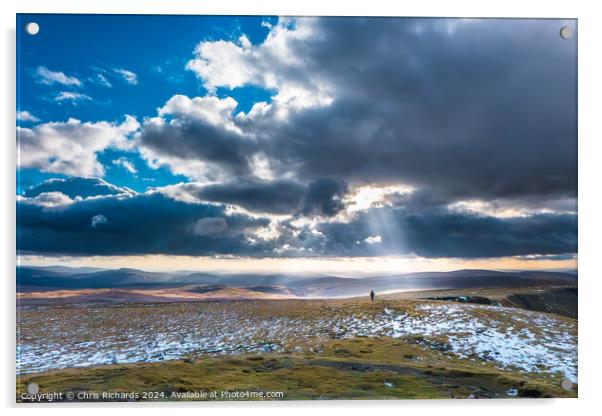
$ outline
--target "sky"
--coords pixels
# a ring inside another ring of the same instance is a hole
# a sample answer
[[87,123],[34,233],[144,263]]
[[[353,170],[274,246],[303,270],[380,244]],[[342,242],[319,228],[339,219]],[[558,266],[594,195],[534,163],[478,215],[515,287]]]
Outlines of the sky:
[[[547,19],[319,18],[213,16],[19,15],[18,28],[34,21],[41,27],[36,36],[17,30],[17,245],[20,264],[96,265],[147,269],[249,271],[368,272],[447,270],[466,268],[513,269],[575,269],[577,256],[577,194],[576,21]],[[572,27],[574,36],[567,40],[558,35],[562,26]]]

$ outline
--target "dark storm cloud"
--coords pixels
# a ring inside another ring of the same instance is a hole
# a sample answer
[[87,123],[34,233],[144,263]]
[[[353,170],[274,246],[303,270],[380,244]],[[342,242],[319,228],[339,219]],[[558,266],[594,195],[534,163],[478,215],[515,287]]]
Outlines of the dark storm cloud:
[[120,187],[110,184],[100,178],[88,177],[71,177],[63,179],[50,179],[30,188],[22,194],[26,197],[34,197],[44,193],[55,192],[59,192],[74,200],[77,197],[85,198],[93,196],[118,195],[121,194],[131,194],[135,192],[127,188]]
[[348,190],[347,184],[343,180],[332,178],[318,178],[306,185],[293,180],[255,181],[238,181],[204,186],[192,183],[179,185],[181,190],[201,200],[232,204],[240,206],[251,211],[275,214],[294,215],[298,214],[324,216],[330,217],[335,215],[344,208],[342,199]]
[[76,255],[115,255],[164,253],[169,254],[194,255],[236,254],[252,255],[265,249],[260,243],[252,244],[244,237],[269,224],[269,220],[264,218],[252,218],[242,214],[226,215],[222,206],[199,204],[190,204],[173,200],[158,193],[129,196],[93,198],[51,208],[42,207],[23,201],[18,202],[17,229],[17,239],[20,252],[53,253]]
[[250,169],[248,157],[257,151],[254,143],[236,133],[228,131],[194,118],[179,117],[177,124],[156,125],[147,123],[142,130],[139,137],[145,148],[160,156],[174,157],[182,161],[198,161],[209,162],[216,167],[214,174],[209,171],[208,176],[218,177],[223,173],[233,176],[248,176]]
[[[325,218],[338,212],[342,205],[341,198],[347,187],[343,181],[323,178],[304,186],[284,182],[235,188],[234,197],[222,189],[215,196],[244,200],[260,209],[266,209],[270,193],[280,188],[299,191],[296,210],[301,213],[305,210],[314,220],[318,214],[325,219],[313,225],[294,225],[292,218],[277,225],[277,238],[264,239],[259,232],[271,224],[270,219],[239,214],[226,214],[225,205],[183,202],[155,191],[142,194],[122,194],[115,196],[102,196],[74,201],[57,198],[41,198],[50,193],[41,194],[34,198],[20,198],[17,207],[17,239],[20,253],[86,255],[169,254],[194,255],[226,255],[260,257],[366,256],[415,254],[425,257],[459,257],[468,258],[522,255],[559,255],[576,252],[576,216],[571,214],[541,214],[510,218],[500,218],[453,211],[425,192],[391,198],[389,204],[362,211],[347,221]],[[255,198],[257,194],[249,191],[262,188],[265,198]],[[208,193],[216,193],[216,188],[209,188]]]
[[[179,154],[183,152],[212,160],[224,160],[223,155],[196,151],[207,140],[228,143],[228,163],[248,173],[247,159],[240,155],[255,151],[266,155],[275,169],[306,180],[321,176],[341,177],[348,181],[403,182],[438,193],[449,199],[476,198],[482,199],[536,197],[551,199],[576,196],[576,39],[561,39],[559,29],[562,25],[575,23],[556,20],[513,19],[408,19],[319,18],[298,20],[288,26],[306,27],[309,36],[279,36],[286,48],[286,57],[266,48],[240,53],[239,57],[253,75],[244,84],[268,87],[273,81],[283,90],[300,87],[310,96],[326,95],[333,100],[328,104],[296,106],[280,100],[253,117],[237,117],[233,120],[248,137],[260,138],[250,147],[243,141],[229,141],[221,131],[193,131],[185,135],[181,149],[166,133],[157,137],[154,143],[165,143],[165,152]],[[204,64],[214,57],[198,56]],[[281,119],[282,110],[286,110],[286,121]],[[226,87],[231,80],[221,80]]]
[[[324,223],[318,229],[328,237],[326,251],[339,256],[416,254],[423,257],[443,257],[482,258],[523,255],[575,253],[577,249],[576,216],[566,214],[540,214],[528,217],[498,218],[456,213],[440,209],[413,212],[398,208],[385,207],[373,209],[363,213],[350,223]],[[378,236],[378,241],[370,240]]]
[[302,212],[306,215],[319,215],[334,216],[345,207],[342,199],[348,190],[347,185],[344,181],[330,178],[318,178],[309,184]]
[[259,181],[247,182],[247,181],[227,183],[205,186],[183,185],[187,191],[201,199],[239,205],[251,211],[264,212],[278,214],[291,214],[297,211],[302,203],[306,188],[301,184],[295,181],[287,180],[278,180],[274,181]]
[[297,54],[306,60],[308,73],[333,84],[334,100],[330,106],[295,112],[284,128],[278,129],[273,151],[276,159],[300,163],[300,175],[339,175],[346,178],[405,182],[455,198],[463,197],[496,198],[531,196],[576,196],[576,60],[574,40],[566,41],[557,34],[561,23],[553,20],[488,20],[457,22],[450,33],[445,26],[454,21],[401,19],[318,19],[315,27],[320,36],[298,46]]

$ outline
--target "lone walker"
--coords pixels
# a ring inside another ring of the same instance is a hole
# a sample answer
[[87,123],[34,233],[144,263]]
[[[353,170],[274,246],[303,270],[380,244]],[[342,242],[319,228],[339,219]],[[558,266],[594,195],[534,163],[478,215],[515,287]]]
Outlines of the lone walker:
[[371,301],[374,301],[375,297],[375,294],[373,290],[371,290],[370,295]]

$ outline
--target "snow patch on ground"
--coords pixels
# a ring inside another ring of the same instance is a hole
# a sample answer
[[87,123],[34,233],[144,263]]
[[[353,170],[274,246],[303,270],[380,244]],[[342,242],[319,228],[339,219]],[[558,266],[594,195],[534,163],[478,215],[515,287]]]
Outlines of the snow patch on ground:
[[254,316],[252,312],[236,310],[224,303],[208,307],[203,310],[187,309],[176,315],[161,313],[162,309],[148,306],[148,317],[143,314],[130,315],[127,308],[116,309],[120,315],[113,318],[111,325],[103,325],[103,307],[81,309],[86,313],[74,314],[69,320],[52,317],[52,308],[40,313],[23,314],[21,318],[17,351],[17,369],[19,374],[74,367],[83,367],[106,364],[165,361],[191,356],[277,352],[288,349],[302,350],[293,346],[297,340],[301,346],[313,341],[317,344],[327,339],[361,336],[374,337],[423,337],[424,345],[462,359],[490,362],[500,369],[513,369],[527,373],[556,374],[577,383],[577,349],[576,322],[543,313],[493,306],[443,303],[417,304],[411,314],[385,308],[379,313],[359,316],[334,309],[331,316],[319,315],[311,318]]

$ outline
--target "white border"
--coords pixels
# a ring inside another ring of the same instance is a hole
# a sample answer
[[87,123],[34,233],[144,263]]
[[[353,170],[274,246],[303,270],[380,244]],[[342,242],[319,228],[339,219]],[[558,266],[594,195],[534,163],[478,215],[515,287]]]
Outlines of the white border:
[[560,17],[569,18],[578,17],[579,12],[588,8],[582,5],[576,5],[566,1],[548,0],[545,5],[532,3],[522,0],[511,0],[492,2],[483,2],[467,0],[446,1],[432,0],[425,0],[418,2],[396,2],[389,0],[372,0],[368,2],[351,1],[297,0],[282,1],[276,0],[224,0],[220,1],[208,0],[174,0],[159,2],[151,2],[147,0],[90,0],[83,2],[68,0],[56,0],[51,2],[39,0],[21,0],[17,2],[18,12],[55,13],[107,13],[130,14],[223,14],[246,15],[291,15],[295,16],[312,15],[388,16],[488,17],[543,17],[547,18]]
[[[3,131],[1,155],[2,187],[0,253],[4,272],[1,277],[3,282],[2,357],[0,396],[4,407],[10,407],[9,413],[78,414],[141,412],[162,415],[168,412],[203,414],[227,414],[248,415],[272,413],[300,414],[341,411],[348,415],[387,413],[465,415],[472,412],[506,416],[510,413],[538,412],[548,415],[587,414],[600,407],[598,390],[602,385],[600,319],[601,273],[599,237],[602,231],[600,216],[602,165],[600,114],[602,63],[599,50],[602,37],[602,17],[594,1],[581,2],[559,1],[532,2],[512,0],[484,1],[465,0],[417,1],[371,0],[367,1],[307,0],[90,0],[83,1],[66,0],[4,0],[0,2],[3,31],[1,63],[3,100],[1,112]],[[579,399],[567,400],[459,401],[325,402],[232,403],[129,405],[103,404],[101,409],[90,406],[58,404],[35,408],[14,405],[15,374],[14,370],[15,298],[14,272],[15,268],[15,151],[14,134],[15,102],[15,16],[17,12],[46,13],[192,14],[313,15],[372,15],[471,17],[562,17],[579,19],[579,229],[580,318],[579,351],[580,356]]]

